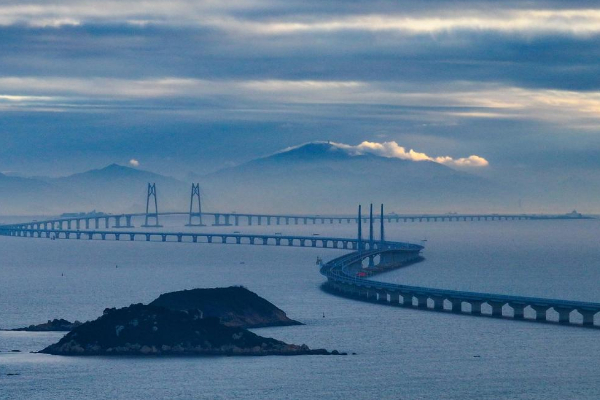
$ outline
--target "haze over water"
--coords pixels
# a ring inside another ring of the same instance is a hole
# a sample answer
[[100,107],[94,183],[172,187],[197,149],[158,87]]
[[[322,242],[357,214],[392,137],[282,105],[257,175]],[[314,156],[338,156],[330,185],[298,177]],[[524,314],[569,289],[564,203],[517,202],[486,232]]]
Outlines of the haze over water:
[[[328,294],[319,289],[324,280],[314,262],[318,255],[329,261],[343,251],[325,249],[195,244],[30,239],[1,237],[0,246],[3,267],[0,282],[0,328],[13,328],[56,318],[87,320],[98,317],[105,307],[119,307],[138,302],[147,302],[168,291],[211,286],[244,285],[307,325],[295,327],[263,328],[254,332],[293,343],[357,353],[349,356],[144,358],[128,357],[62,357],[30,353],[58,340],[62,333],[0,332],[0,399],[145,399],[149,397],[177,399],[220,398],[290,399],[337,398],[417,399],[428,398],[459,399],[535,399],[558,398],[595,399],[600,398],[598,330],[455,315],[393,307],[350,300]],[[600,262],[597,256],[600,222],[595,220],[566,221],[516,221],[386,224],[387,239],[418,242],[425,238],[424,262],[375,277],[379,280],[432,287],[592,301],[600,302]],[[206,231],[228,231],[333,235],[354,237],[356,225],[339,225],[202,228]],[[16,348],[23,353],[5,353]],[[173,220],[170,229],[182,222]]]

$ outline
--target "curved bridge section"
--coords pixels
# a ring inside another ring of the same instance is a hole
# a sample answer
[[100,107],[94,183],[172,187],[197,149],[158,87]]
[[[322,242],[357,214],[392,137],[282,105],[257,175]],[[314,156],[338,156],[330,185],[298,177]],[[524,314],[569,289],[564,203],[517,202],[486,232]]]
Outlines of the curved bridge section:
[[[374,281],[361,276],[366,271],[363,267],[365,260],[369,260],[370,269],[373,274],[400,267],[415,261],[419,256],[422,246],[402,243],[386,242],[386,246],[374,250],[358,251],[339,257],[321,266],[321,274],[327,278],[327,287],[337,293],[362,300],[379,302],[387,305],[411,307],[425,310],[446,311],[458,314],[463,314],[543,322],[549,322],[549,310],[555,310],[560,324],[568,324],[576,326],[599,327],[593,323],[595,315],[600,312],[600,303],[596,303],[485,293],[459,291],[404,285]],[[489,312],[483,312],[482,307],[486,303]],[[375,265],[372,260],[379,257],[379,264]],[[533,318],[528,318],[526,314],[533,315]],[[526,309],[532,310],[526,313]]]
[[[503,317],[519,320],[546,322],[552,309],[558,315],[558,323],[594,327],[594,317],[600,310],[600,303],[594,303],[496,294],[458,291],[393,284],[367,279],[365,270],[372,274],[404,266],[420,258],[422,246],[399,242],[366,240],[358,239],[334,237],[247,234],[235,233],[171,232],[156,230],[126,230],[109,228],[108,216],[105,221],[106,229],[94,229],[80,230],[82,219],[62,219],[30,222],[0,226],[0,236],[58,239],[176,242],[263,245],[341,249],[351,252],[321,265],[321,272],[327,279],[327,287],[336,293],[368,301],[376,301],[384,304],[480,316]],[[485,304],[488,311],[481,308]],[[530,319],[526,314],[535,316]],[[362,268],[367,263],[368,268]]]

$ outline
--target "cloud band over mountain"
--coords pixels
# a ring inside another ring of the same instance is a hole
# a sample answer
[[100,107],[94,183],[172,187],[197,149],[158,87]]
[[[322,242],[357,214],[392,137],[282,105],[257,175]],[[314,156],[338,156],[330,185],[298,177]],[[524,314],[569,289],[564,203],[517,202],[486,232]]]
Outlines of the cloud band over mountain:
[[401,146],[396,142],[392,141],[380,143],[365,141],[355,146],[339,143],[331,143],[338,147],[354,154],[364,154],[368,153],[390,158],[396,158],[414,161],[431,161],[446,165],[457,167],[487,167],[489,163],[486,159],[480,156],[474,155],[467,157],[455,159],[449,156],[441,156],[433,157],[423,153],[411,149],[407,151],[405,147]]

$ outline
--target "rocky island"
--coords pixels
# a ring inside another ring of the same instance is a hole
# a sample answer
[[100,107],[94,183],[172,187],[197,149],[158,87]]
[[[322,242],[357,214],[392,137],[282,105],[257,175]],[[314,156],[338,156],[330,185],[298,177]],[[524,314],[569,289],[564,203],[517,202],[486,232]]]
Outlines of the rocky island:
[[175,310],[201,310],[204,317],[216,317],[225,325],[233,327],[254,328],[276,326],[303,325],[299,322],[288,318],[286,313],[268,301],[249,290],[240,286],[232,287],[184,290],[163,294],[149,304]]
[[201,310],[175,310],[154,305],[135,304],[121,309],[106,309],[101,317],[93,321],[85,323],[74,329],[58,342],[43,349],[41,353],[60,355],[256,355],[318,355],[341,354],[336,351],[330,352],[324,349],[311,350],[305,345],[288,344],[275,339],[262,337],[243,328],[228,326],[222,323],[215,317],[206,317]]

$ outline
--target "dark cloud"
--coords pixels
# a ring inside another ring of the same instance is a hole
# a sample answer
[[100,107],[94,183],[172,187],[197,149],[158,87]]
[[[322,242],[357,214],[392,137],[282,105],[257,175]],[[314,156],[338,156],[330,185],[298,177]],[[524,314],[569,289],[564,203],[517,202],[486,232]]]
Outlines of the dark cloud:
[[[572,172],[597,171],[600,142],[597,138],[600,106],[600,31],[594,29],[595,13],[588,24],[576,23],[563,15],[543,20],[544,30],[532,25],[502,28],[502,16],[526,10],[554,10],[598,8],[595,1],[374,1],[311,1],[212,3],[173,1],[168,10],[161,1],[146,1],[143,9],[130,1],[105,3],[105,9],[87,7],[85,1],[27,2],[41,6],[39,14],[31,14],[21,1],[6,0],[0,7],[0,168],[33,172],[65,173],[134,158],[144,160],[143,166],[182,175],[191,170],[206,171],[269,153],[288,146],[312,140],[333,140],[344,143],[393,140],[430,154],[447,154],[456,158],[477,153],[490,161],[490,172],[513,177],[517,173],[543,176],[554,166]],[[418,18],[438,17],[454,21],[468,15],[496,21],[495,28],[463,26],[427,30],[379,29],[354,19],[373,15]],[[347,24],[342,28],[326,25],[333,22]],[[305,29],[294,28],[294,23],[310,25]]]

